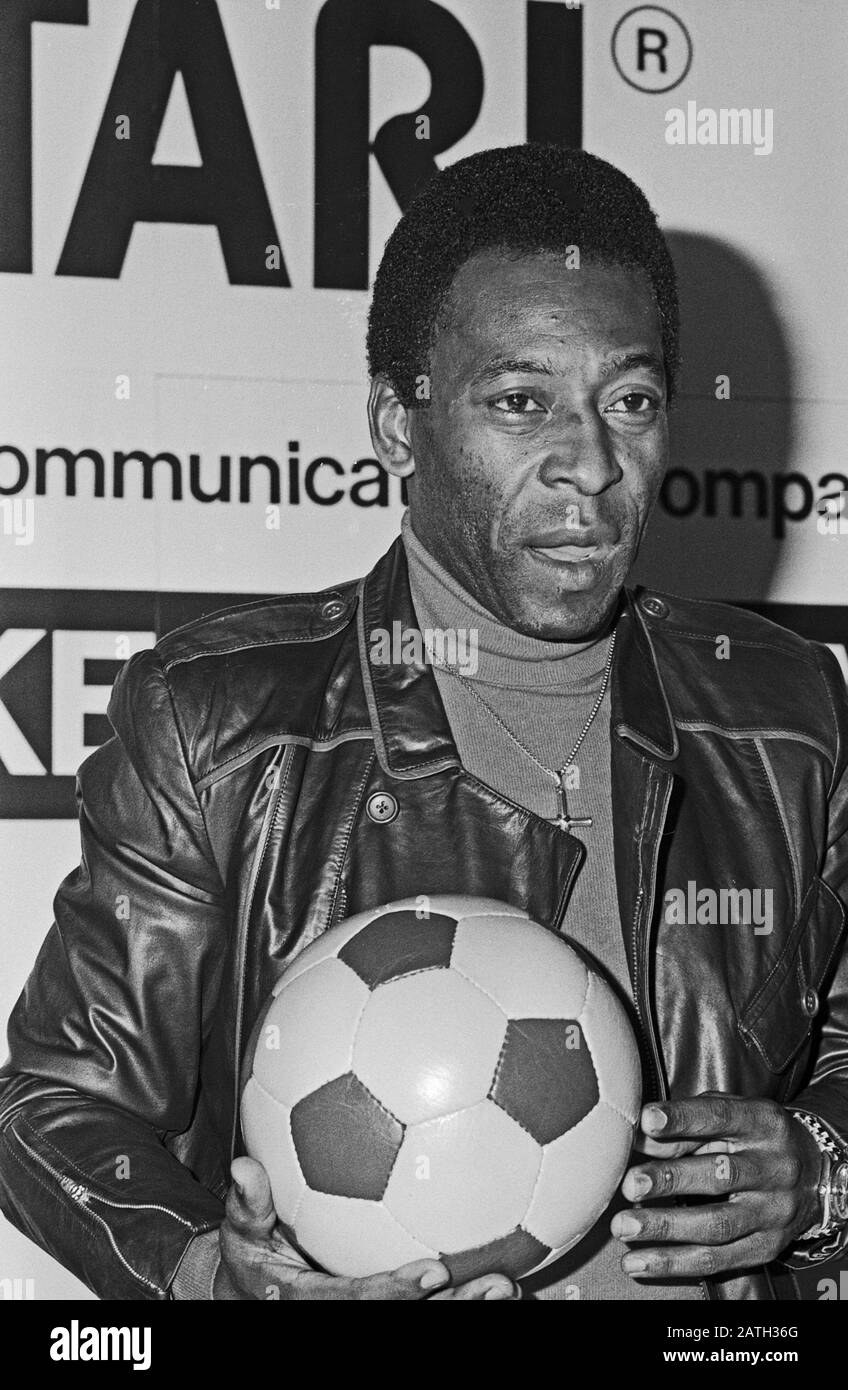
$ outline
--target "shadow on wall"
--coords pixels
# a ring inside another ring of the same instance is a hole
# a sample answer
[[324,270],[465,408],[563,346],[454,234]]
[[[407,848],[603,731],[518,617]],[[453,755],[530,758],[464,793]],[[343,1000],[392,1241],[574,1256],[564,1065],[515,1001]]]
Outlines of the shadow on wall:
[[754,262],[722,242],[705,236],[674,232],[666,234],[678,274],[681,311],[681,369],[677,402],[670,415],[670,467],[633,575],[635,581],[681,594],[712,599],[754,601],[767,598],[786,526],[781,513],[799,505],[798,485],[782,477],[792,465],[792,366],[787,338],[772,293]]
[[[773,296],[755,265],[740,253],[713,238],[673,232],[668,238],[678,275],[681,306],[682,365],[678,402],[670,417],[671,444],[669,473],[664,490],[665,506],[689,515],[671,516],[660,502],[648,527],[633,578],[650,586],[690,596],[754,602],[767,599],[782,545],[779,511],[798,509],[801,498],[796,484],[779,476],[791,469],[793,452],[792,361],[786,335]],[[807,1301],[844,1297],[848,1286],[848,1260],[837,1259],[795,1274],[801,1298]],[[723,374],[730,378],[730,399],[716,398],[716,377]],[[719,476],[726,469],[749,478],[734,485]]]

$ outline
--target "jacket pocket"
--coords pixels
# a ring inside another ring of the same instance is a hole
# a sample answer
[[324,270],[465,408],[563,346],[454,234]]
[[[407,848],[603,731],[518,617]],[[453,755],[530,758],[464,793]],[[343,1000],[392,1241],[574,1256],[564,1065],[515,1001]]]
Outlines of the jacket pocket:
[[782,951],[766,978],[742,1012],[738,1026],[745,1043],[757,1049],[770,1071],[780,1073],[786,1069],[810,1037],[815,1021],[821,1010],[829,977],[845,927],[846,909],[828,884],[816,877],[803,897],[798,917]]

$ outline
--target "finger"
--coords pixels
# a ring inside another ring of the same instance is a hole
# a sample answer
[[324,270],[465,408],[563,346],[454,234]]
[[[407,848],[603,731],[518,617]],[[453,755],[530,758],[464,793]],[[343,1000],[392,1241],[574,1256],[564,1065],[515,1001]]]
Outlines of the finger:
[[723,1194],[735,1191],[757,1191],[762,1187],[764,1178],[763,1163],[757,1155],[748,1150],[736,1152],[723,1151],[685,1157],[677,1161],[649,1162],[632,1167],[627,1173],[620,1189],[628,1201],[639,1202],[655,1198],[682,1195],[702,1195]]
[[358,1287],[355,1297],[371,1300],[395,1300],[408,1301],[432,1296],[435,1290],[444,1289],[450,1284],[450,1272],[440,1260],[419,1260],[385,1273],[354,1282]]
[[641,1115],[641,1129],[652,1139],[665,1141],[698,1138],[742,1137],[771,1130],[774,1125],[773,1111],[780,1109],[773,1102],[753,1100],[727,1095],[706,1094],[677,1101],[654,1102],[644,1108]]
[[450,1273],[440,1261],[420,1260],[394,1270],[360,1278],[339,1277],[312,1270],[308,1267],[280,1270],[278,1276],[279,1296],[295,1301],[405,1301],[420,1300],[432,1295],[434,1289],[442,1288],[449,1283]]
[[646,1247],[629,1253],[622,1259],[621,1266],[625,1273],[637,1278],[707,1278],[735,1269],[748,1269],[770,1263],[785,1245],[784,1233],[757,1233],[726,1245],[688,1245],[654,1248]]
[[434,1295],[434,1300],[473,1301],[516,1300],[521,1298],[521,1291],[518,1285],[502,1274],[485,1275]]
[[404,1302],[429,1297],[435,1289],[443,1289],[450,1281],[450,1273],[438,1259],[418,1259],[412,1264],[359,1279],[346,1279],[342,1276],[328,1275],[306,1265],[293,1268],[286,1261],[286,1269],[267,1265],[268,1289],[277,1289],[277,1294],[267,1293],[263,1297],[280,1297],[290,1301],[357,1302]]
[[789,1199],[778,1203],[769,1200],[769,1212],[765,1213],[762,1201],[749,1196],[734,1202],[724,1202],[668,1208],[641,1207],[616,1214],[611,1223],[611,1232],[616,1238],[629,1241],[666,1243],[671,1242],[693,1245],[725,1245],[762,1231],[767,1219],[769,1228],[783,1225],[783,1219],[791,1216]]
[[640,1134],[638,1142],[634,1147],[635,1153],[662,1158],[672,1159],[695,1152],[703,1146],[702,1141],[698,1139],[663,1142]]
[[242,1157],[235,1160],[231,1166],[232,1183],[226,1198],[226,1219],[239,1235],[267,1237],[273,1229],[277,1219],[267,1172],[261,1164],[249,1158]]

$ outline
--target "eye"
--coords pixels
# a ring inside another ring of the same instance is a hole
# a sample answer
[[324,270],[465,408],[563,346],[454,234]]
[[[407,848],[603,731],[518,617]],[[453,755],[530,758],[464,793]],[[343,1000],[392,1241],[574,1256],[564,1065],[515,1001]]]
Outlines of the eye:
[[491,402],[493,408],[500,413],[523,416],[533,413],[544,413],[544,408],[537,403],[532,396],[525,392],[514,391],[506,394]]
[[609,413],[645,416],[649,415],[657,410],[659,403],[655,397],[645,392],[638,391],[627,393],[607,409]]

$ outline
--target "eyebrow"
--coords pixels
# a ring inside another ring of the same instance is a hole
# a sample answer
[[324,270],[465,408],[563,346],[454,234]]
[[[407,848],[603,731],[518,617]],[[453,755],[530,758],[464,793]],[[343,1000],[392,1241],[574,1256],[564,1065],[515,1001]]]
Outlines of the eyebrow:
[[502,375],[512,373],[554,376],[559,374],[558,370],[549,359],[522,358],[499,356],[489,360],[471,379],[473,385],[493,380]]
[[[471,377],[471,384],[483,384],[508,373],[553,376],[560,375],[560,370],[549,358],[522,358],[506,356],[498,356],[490,360]],[[601,378],[606,381],[623,372],[635,369],[647,370],[662,378],[666,375],[663,360],[653,353],[638,352],[617,355],[609,359],[601,369]]]
[[652,353],[632,353],[613,357],[602,367],[602,378],[608,379],[622,372],[641,368],[652,372],[661,377],[665,377],[665,366],[663,360]]

